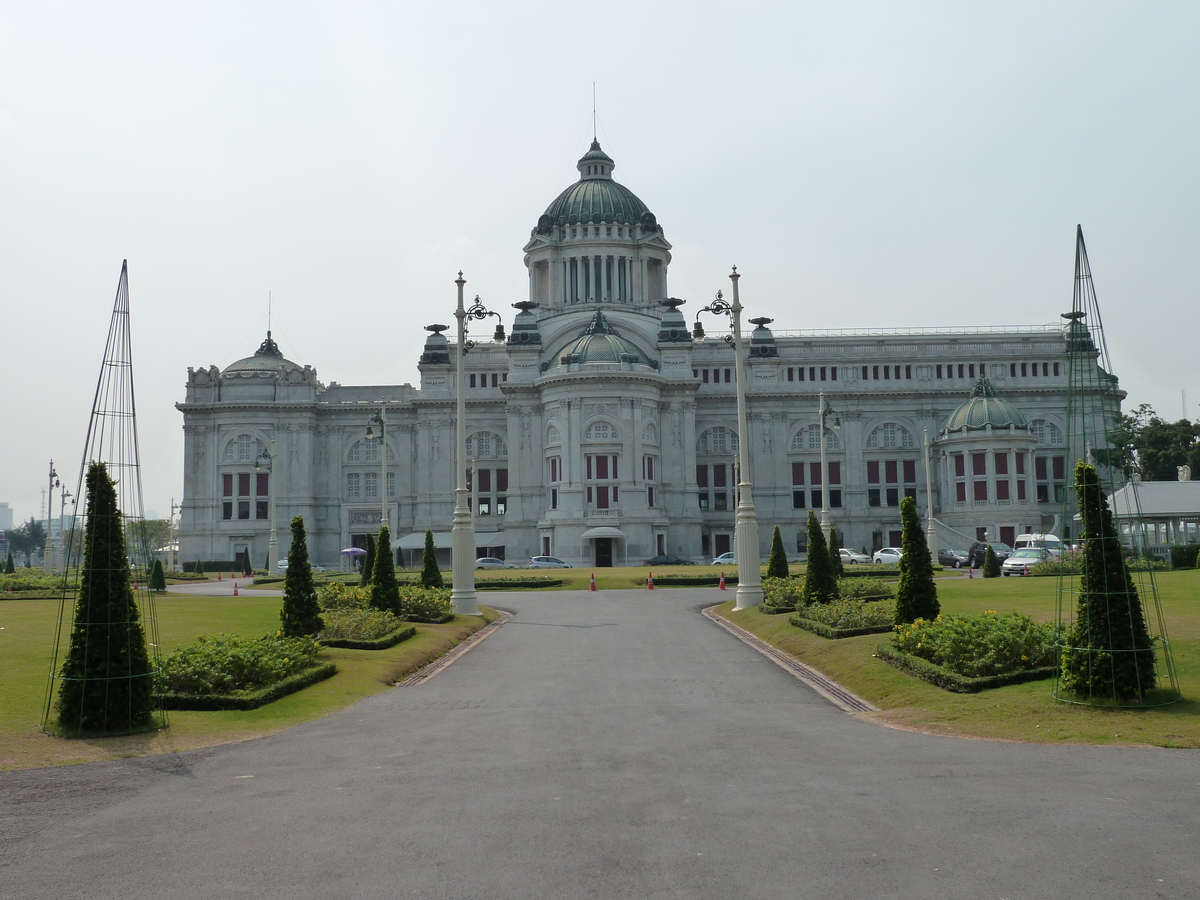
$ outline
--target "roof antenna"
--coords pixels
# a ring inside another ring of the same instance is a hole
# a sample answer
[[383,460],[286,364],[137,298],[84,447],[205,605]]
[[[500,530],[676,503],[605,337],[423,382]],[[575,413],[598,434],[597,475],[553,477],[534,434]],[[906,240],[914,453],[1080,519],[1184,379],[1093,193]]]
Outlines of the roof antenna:
[[273,292],[269,291],[268,310],[268,330],[267,335],[269,339],[271,335],[271,327],[272,305],[272,293]]
[[596,95],[596,84],[593,80],[593,138],[594,142],[597,141]]

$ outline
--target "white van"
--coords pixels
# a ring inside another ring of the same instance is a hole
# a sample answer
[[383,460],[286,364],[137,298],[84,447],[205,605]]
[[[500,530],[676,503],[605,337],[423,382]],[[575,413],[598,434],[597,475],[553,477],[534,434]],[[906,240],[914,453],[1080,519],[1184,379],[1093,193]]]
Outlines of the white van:
[[1039,533],[1025,533],[1016,536],[1014,543],[1014,551],[1025,550],[1046,550],[1056,557],[1060,555],[1064,549],[1062,541],[1056,535]]

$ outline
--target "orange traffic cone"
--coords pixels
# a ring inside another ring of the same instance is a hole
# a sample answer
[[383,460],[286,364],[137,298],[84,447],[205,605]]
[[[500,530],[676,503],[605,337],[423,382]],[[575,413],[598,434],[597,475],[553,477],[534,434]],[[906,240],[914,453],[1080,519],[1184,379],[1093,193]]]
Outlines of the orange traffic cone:
[[222,574],[219,570],[218,573],[218,581],[223,581]]
[[234,585],[233,596],[239,596],[238,585],[238,584],[235,580]]
[[720,579],[718,589],[723,591],[726,590],[726,584],[724,572],[722,571],[720,574]]
[[589,590],[593,592],[597,591],[596,583],[594,573],[591,573],[590,584]]
[[968,573],[968,577],[969,579],[973,579],[973,567],[969,567]]
[[649,572],[647,582],[647,590],[655,590],[654,586],[652,572]]

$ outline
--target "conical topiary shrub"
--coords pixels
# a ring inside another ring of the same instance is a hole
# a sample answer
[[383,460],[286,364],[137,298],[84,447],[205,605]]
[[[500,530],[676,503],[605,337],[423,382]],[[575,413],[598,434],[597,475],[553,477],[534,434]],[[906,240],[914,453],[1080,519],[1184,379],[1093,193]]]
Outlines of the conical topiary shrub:
[[143,629],[130,584],[130,571],[125,549],[124,524],[113,483],[103,462],[90,463],[86,478],[86,516],[83,559],[70,644],[60,675],[62,683],[58,698],[58,724],[64,731],[88,733],[125,733],[147,727],[151,720],[152,672]]
[[365,587],[371,586],[376,556],[376,543],[374,537],[369,534],[366,537],[366,553],[362,560],[362,565],[360,581],[360,586]]
[[766,576],[784,578],[789,576],[789,569],[779,527],[775,525],[773,533]]
[[986,549],[982,572],[983,578],[993,578],[1000,577],[1002,573],[1000,562],[995,553],[990,543]]
[[15,568],[13,558],[11,552],[8,552],[5,567],[5,574],[15,574]]
[[249,549],[242,554],[242,563],[243,561],[242,574],[247,578],[251,578],[253,575],[253,570],[251,562]]
[[424,587],[435,587],[440,588],[444,587],[444,581],[437,560],[432,530],[427,529],[425,535],[425,542],[422,561],[421,582]]
[[305,527],[302,515],[297,515],[291,521],[291,545],[288,556],[288,566],[286,570],[283,605],[281,611],[282,632],[285,637],[300,637],[318,634],[323,627],[319,604],[314,586],[307,548]]
[[156,558],[152,568],[149,580],[149,589],[153,591],[162,592],[166,590],[166,584],[165,575],[161,559]]
[[393,554],[390,542],[390,532],[387,525],[383,525],[380,530],[374,561],[374,571],[371,576],[370,585],[370,607],[398,614],[400,610],[400,595],[395,573]]
[[831,566],[835,579],[839,579],[845,576],[844,567],[840,553],[840,537],[835,526],[831,526],[830,531],[828,548]]
[[1153,646],[1145,620],[1142,603],[1124,560],[1124,551],[1095,468],[1080,460],[1076,466],[1076,495],[1080,513],[1083,554],[1075,621],[1064,637],[1060,658],[1060,688],[1088,700],[1140,701],[1157,686]]
[[899,563],[900,578],[896,593],[894,622],[898,625],[912,623],[918,619],[935,620],[941,611],[933,576],[933,566],[925,533],[921,525],[914,498],[907,497],[901,500],[900,508],[902,531],[902,555]]
[[808,557],[803,594],[805,606],[815,603],[829,603],[839,599],[840,594],[830,561],[827,544],[822,529],[814,512],[809,511],[807,529],[807,553]]

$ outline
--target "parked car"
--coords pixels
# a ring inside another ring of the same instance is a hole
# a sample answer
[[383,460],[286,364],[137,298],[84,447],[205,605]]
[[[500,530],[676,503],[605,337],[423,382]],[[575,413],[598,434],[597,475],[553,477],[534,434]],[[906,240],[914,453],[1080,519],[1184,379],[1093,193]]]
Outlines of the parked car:
[[649,566],[688,565],[695,565],[694,561],[681,558],[673,555],[664,554],[660,554],[642,561],[642,565]]
[[850,564],[869,563],[871,558],[866,555],[847,548],[840,548],[839,553],[840,559],[843,564]]
[[1014,550],[1037,549],[1046,549],[1056,556],[1060,556],[1063,551],[1064,544],[1056,535],[1045,533],[1024,533],[1016,536],[1014,543]]
[[1021,575],[1028,574],[1028,570],[1039,563],[1052,558],[1053,554],[1048,549],[1023,549],[1015,551],[1002,562],[1001,567],[1002,574],[1006,576],[1017,574]]
[[277,565],[278,571],[282,573],[286,572],[288,565],[288,558],[283,558],[278,561]]
[[549,556],[537,556],[529,558],[528,568],[571,568],[571,566],[563,561],[557,558]]
[[516,569],[517,565],[498,558],[485,557],[476,559],[475,569]]
[[735,553],[732,551],[722,554],[712,560],[712,565],[735,565],[736,563]]
[[890,548],[883,548],[875,552],[872,557],[872,563],[881,564],[893,565],[898,564],[903,554],[902,549],[892,547]]
[[987,548],[990,544],[997,559],[1001,562],[1014,552],[1008,544],[1001,542],[988,542],[978,541],[971,544],[968,550],[969,563],[971,568],[981,568],[984,564]]
[[939,549],[937,552],[937,558],[938,564],[947,567],[956,568],[960,568],[968,564],[969,556],[966,551],[954,549]]

